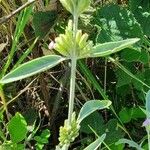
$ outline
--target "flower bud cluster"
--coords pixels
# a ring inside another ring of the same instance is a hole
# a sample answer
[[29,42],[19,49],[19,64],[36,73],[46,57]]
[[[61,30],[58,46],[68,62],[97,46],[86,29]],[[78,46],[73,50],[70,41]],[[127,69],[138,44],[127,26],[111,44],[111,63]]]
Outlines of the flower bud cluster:
[[61,126],[60,129],[59,142],[60,140],[59,146],[62,147],[65,145],[70,145],[70,143],[74,141],[77,136],[79,135],[79,131],[80,127],[76,119],[76,116],[74,112],[72,115],[71,125],[68,125],[68,120],[65,120],[64,126]]
[[60,34],[59,37],[56,38],[55,41],[56,42],[55,49],[56,50],[61,54],[65,56],[70,58],[72,55],[74,50],[77,57],[78,58],[82,58],[86,57],[85,55],[91,50],[93,46],[93,42],[92,41],[88,41],[88,34],[84,33],[83,35],[81,30],[78,30],[76,34],[76,35],[75,39],[76,37],[75,43],[74,41],[72,25],[72,21],[70,20],[67,27],[65,31],[65,34]]

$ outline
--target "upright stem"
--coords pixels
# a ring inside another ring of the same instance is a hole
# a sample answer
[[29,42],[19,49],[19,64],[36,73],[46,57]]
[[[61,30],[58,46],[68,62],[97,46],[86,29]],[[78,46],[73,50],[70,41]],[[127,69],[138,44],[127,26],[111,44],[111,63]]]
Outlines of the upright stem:
[[75,90],[75,86],[76,70],[76,65],[77,61],[76,54],[76,37],[78,22],[78,16],[76,15],[72,16],[74,17],[73,26],[73,33],[74,41],[75,45],[74,43],[74,48],[72,52],[71,61],[71,70],[70,85],[70,89],[69,102],[68,117],[68,125],[71,125],[71,121],[74,105]]
[[7,119],[9,120],[8,109],[7,110],[7,105],[4,93],[2,85],[0,85],[0,97],[3,104],[4,105],[4,109],[6,112]]
[[74,102],[75,92],[75,84],[76,70],[76,58],[73,58],[71,61],[71,72],[70,85],[70,89],[69,102],[68,117],[68,125],[71,125],[71,120],[74,106]]
[[149,129],[147,129],[148,139],[148,150],[150,150],[150,133]]

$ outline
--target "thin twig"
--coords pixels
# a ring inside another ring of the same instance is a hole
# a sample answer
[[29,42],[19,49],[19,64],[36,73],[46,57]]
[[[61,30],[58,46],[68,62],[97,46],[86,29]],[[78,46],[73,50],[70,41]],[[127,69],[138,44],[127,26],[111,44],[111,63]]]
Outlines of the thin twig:
[[30,0],[24,4],[20,7],[8,15],[1,18],[0,19],[0,24],[2,24],[7,21],[14,16],[14,15],[18,13],[25,8],[30,5],[37,0]]

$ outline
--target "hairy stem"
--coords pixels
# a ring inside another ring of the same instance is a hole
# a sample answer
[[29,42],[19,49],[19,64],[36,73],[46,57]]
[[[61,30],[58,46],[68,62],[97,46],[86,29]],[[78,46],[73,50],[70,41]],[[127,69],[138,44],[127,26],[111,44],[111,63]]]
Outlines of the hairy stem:
[[148,150],[150,150],[150,133],[149,129],[147,129],[148,141]]
[[78,24],[78,16],[76,15],[74,15],[73,18],[74,19],[73,24],[73,33],[74,41],[75,45],[74,43],[74,48],[72,52],[71,61],[71,70],[70,85],[70,90],[69,99],[69,103],[68,118],[68,124],[70,127],[71,123],[71,119],[73,111],[74,105],[75,90],[75,86],[76,70],[76,65],[77,61],[76,56],[76,36]]
[[76,69],[76,59],[77,58],[71,60],[71,73],[70,84],[70,88],[69,103],[68,118],[68,125],[71,125],[71,120],[74,106],[74,102],[75,92],[75,83]]

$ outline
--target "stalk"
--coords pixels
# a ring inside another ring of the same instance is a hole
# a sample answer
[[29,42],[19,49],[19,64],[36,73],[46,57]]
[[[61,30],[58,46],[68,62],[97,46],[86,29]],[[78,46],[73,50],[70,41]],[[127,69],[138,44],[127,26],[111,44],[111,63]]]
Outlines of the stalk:
[[68,118],[68,124],[70,127],[71,123],[71,120],[74,106],[74,102],[75,92],[75,84],[76,70],[76,58],[73,58],[71,61],[71,73],[70,84],[70,88],[69,103]]
[[72,52],[71,61],[71,74],[70,83],[70,87],[69,102],[68,117],[68,126],[72,125],[71,124],[71,120],[74,106],[75,90],[75,86],[76,70],[76,65],[77,61],[76,54],[76,37],[78,22],[78,16],[76,15],[74,15],[73,18],[74,19],[73,24],[73,30],[74,44],[75,42],[74,48]]
[[148,139],[148,150],[150,150],[150,133],[149,129],[147,129]]
[[4,109],[6,112],[7,119],[9,120],[9,118],[7,106],[5,95],[3,89],[2,85],[0,85],[0,97],[4,107]]

